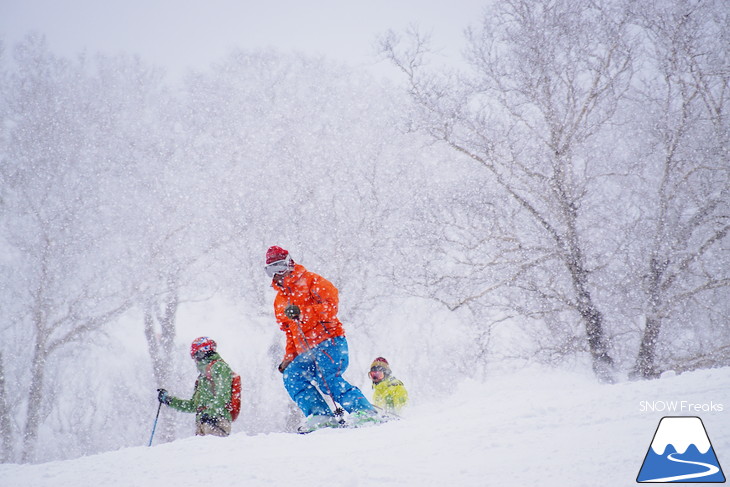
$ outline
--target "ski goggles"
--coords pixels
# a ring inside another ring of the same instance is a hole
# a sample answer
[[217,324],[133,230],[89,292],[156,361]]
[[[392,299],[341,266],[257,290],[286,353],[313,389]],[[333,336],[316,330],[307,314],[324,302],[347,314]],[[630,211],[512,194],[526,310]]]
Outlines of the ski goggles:
[[265,270],[268,276],[272,278],[279,274],[284,274],[292,269],[291,261],[291,257],[287,256],[286,258],[281,260],[270,263],[265,266]]
[[205,359],[209,351],[205,350],[197,350],[192,356],[193,359],[197,361],[201,361],[201,360]]
[[385,375],[385,371],[383,367],[372,367],[369,373],[369,377],[373,380],[375,381],[379,381],[383,379]]

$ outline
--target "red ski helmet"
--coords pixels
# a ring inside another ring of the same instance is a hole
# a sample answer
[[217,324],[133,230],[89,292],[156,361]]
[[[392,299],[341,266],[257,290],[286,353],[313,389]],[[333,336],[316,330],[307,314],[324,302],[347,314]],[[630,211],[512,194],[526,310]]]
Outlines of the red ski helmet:
[[288,251],[278,246],[271,246],[266,253],[266,264],[264,268],[269,277],[274,278],[278,276],[282,276],[294,269],[294,262],[291,258]]
[[216,342],[208,337],[203,336],[197,338],[192,342],[190,352],[192,358],[195,358],[196,353],[200,351],[206,352],[211,351],[215,352],[217,346]]
[[267,265],[272,263],[286,259],[290,255],[288,251],[278,246],[270,246],[266,253],[266,263]]
[[371,365],[371,369],[376,368],[382,368],[385,373],[390,375],[391,371],[388,361],[383,357],[377,357],[373,362]]

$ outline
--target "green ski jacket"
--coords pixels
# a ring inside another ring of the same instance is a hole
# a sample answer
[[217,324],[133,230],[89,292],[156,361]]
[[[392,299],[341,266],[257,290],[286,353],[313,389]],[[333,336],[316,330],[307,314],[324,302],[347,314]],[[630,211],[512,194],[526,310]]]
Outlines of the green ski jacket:
[[170,398],[169,406],[183,412],[196,413],[196,421],[200,420],[201,415],[205,413],[212,418],[221,417],[231,421],[231,416],[225,405],[231,400],[232,370],[226,362],[222,360],[217,352],[201,361],[196,361],[196,366],[199,372],[195,385],[194,391],[191,399],[182,399],[175,397]]

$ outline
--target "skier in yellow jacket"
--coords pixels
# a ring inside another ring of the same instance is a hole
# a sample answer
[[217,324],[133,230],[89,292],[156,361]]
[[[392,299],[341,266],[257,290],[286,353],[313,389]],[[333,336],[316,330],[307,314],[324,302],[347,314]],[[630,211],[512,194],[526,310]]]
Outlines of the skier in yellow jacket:
[[372,381],[373,391],[373,404],[388,413],[399,414],[408,401],[408,393],[403,383],[393,376],[387,360],[382,357],[378,357],[373,362],[370,369],[369,376]]

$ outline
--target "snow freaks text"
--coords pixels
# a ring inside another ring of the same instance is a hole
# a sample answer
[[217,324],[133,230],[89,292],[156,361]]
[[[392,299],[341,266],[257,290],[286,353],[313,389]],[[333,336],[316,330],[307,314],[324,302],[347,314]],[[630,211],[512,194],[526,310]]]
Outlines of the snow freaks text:
[[640,401],[639,406],[639,412],[659,412],[682,413],[719,412],[724,412],[724,405],[721,403],[716,403],[712,401],[708,403],[696,403],[684,400],[654,400],[652,401]]

